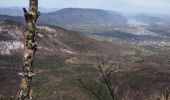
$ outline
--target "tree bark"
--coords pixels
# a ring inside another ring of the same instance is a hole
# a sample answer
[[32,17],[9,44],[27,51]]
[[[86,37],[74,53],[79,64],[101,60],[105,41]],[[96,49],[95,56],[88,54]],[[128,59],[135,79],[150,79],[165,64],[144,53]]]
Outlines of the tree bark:
[[18,94],[18,100],[32,100],[32,89],[31,87],[32,79],[35,74],[34,72],[33,74],[33,63],[34,55],[37,49],[37,44],[35,36],[37,32],[36,31],[36,21],[40,14],[38,11],[38,0],[29,0],[30,4],[29,5],[29,11],[28,11],[24,8],[23,7],[24,13],[26,24],[26,29],[24,33],[23,32],[24,38],[24,52],[23,63],[22,72],[20,73],[19,74],[21,78],[20,86],[20,90]]

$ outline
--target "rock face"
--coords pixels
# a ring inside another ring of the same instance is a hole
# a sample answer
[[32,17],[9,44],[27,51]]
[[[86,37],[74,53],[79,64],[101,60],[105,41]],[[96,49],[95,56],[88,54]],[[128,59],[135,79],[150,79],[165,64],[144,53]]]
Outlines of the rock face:
[[12,50],[22,49],[23,47],[23,45],[21,41],[0,41],[0,54],[5,55],[10,55]]
[[21,42],[22,38],[22,29],[21,31],[17,25],[15,26],[12,22],[8,21],[0,21],[0,54],[7,55],[11,54],[11,51],[19,49],[22,49],[23,47],[22,40]]

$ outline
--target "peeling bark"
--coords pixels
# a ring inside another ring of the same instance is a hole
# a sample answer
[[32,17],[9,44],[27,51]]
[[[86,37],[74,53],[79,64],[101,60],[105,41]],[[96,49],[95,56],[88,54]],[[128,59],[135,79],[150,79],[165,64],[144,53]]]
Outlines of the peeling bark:
[[38,11],[38,0],[29,0],[30,2],[29,7],[29,11],[28,11],[24,8],[23,7],[26,23],[26,29],[24,33],[23,32],[24,38],[24,52],[23,63],[22,72],[20,73],[19,74],[21,78],[20,86],[20,90],[18,94],[18,100],[32,100],[32,91],[31,87],[32,79],[35,74],[34,72],[33,74],[33,65],[32,67],[35,52],[37,51],[37,44],[35,36],[37,32],[36,31],[36,21],[40,14]]

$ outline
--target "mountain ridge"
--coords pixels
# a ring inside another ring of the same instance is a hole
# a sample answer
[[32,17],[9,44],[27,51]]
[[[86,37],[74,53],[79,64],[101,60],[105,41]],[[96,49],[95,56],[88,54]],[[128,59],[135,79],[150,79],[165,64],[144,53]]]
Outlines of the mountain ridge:
[[[21,16],[19,17],[24,16],[23,8],[21,7],[0,7],[0,15],[4,15],[15,16]],[[60,9],[54,8],[47,8],[39,7],[39,11],[42,13],[46,13],[59,10]]]
[[[115,48],[121,48],[117,46],[110,43],[97,41],[86,36],[82,34],[77,32],[71,31],[58,27],[54,26],[42,25],[38,25],[37,28],[39,33],[37,34],[37,38],[39,46],[41,53],[45,51],[46,52],[50,52],[46,54],[48,54],[56,52],[61,52],[58,54],[67,53],[72,54],[74,55],[78,53],[87,53],[87,54],[91,52],[95,53],[100,52],[106,52],[107,50],[102,49],[106,47],[111,47],[110,50],[114,48],[116,51],[116,52],[120,51]],[[5,38],[0,38],[0,41],[4,41],[8,42],[7,44],[11,43],[11,41],[18,42],[16,43],[22,44],[22,40],[23,40],[22,34],[24,30],[24,26],[23,24],[19,22],[8,21],[4,21],[0,23],[0,29],[1,27],[0,34],[1,32],[0,37],[4,37]],[[21,46],[17,48],[19,49],[20,47],[20,50],[22,46]],[[96,49],[99,48],[101,49]],[[9,51],[8,49],[7,51]],[[113,52],[112,54],[114,54]]]
[[121,27],[125,26],[127,21],[126,18],[121,15],[117,13],[106,11],[108,10],[94,9],[76,8],[65,8],[56,12],[52,12],[45,14],[41,15],[38,21],[42,24],[45,24],[59,26],[63,27],[67,29],[79,31],[85,33],[92,33],[99,30],[104,29],[110,29],[114,27]]

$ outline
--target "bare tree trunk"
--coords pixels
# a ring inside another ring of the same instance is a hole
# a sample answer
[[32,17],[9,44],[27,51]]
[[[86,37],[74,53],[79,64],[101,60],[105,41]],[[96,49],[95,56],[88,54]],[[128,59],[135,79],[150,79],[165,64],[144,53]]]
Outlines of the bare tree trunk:
[[18,100],[31,100],[32,98],[32,92],[31,85],[32,79],[35,74],[34,72],[33,74],[33,65],[32,67],[34,55],[37,49],[37,43],[35,38],[36,32],[36,26],[35,26],[37,18],[39,17],[40,13],[38,11],[38,0],[29,0],[30,4],[29,5],[29,11],[28,11],[24,8],[23,8],[25,16],[26,24],[26,31],[23,33],[24,37],[24,52],[23,65],[22,72],[18,74],[21,76],[20,90],[18,94]]

